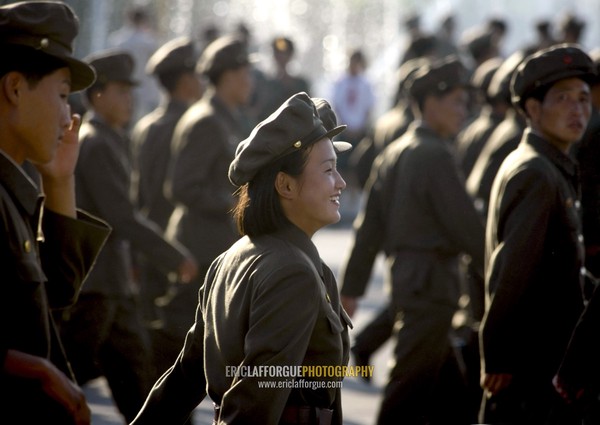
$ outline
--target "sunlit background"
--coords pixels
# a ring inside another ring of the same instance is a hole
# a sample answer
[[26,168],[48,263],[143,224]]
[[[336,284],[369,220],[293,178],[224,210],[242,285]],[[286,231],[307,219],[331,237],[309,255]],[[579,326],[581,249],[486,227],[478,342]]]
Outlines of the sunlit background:
[[153,15],[156,34],[161,42],[180,35],[189,35],[200,38],[203,31],[210,25],[216,26],[222,34],[232,31],[242,21],[251,31],[253,49],[261,59],[258,66],[266,70],[271,67],[269,43],[274,35],[287,35],[295,41],[297,50],[292,70],[306,76],[311,82],[313,95],[325,96],[331,81],[344,71],[348,49],[359,47],[364,49],[370,64],[368,73],[377,89],[379,110],[385,109],[391,100],[391,78],[406,42],[406,35],[401,25],[403,18],[414,13],[420,14],[422,29],[435,33],[444,17],[452,13],[456,22],[455,41],[459,42],[463,34],[494,16],[507,20],[508,30],[502,49],[505,56],[535,39],[534,24],[541,19],[547,19],[556,25],[564,13],[570,12],[587,23],[581,41],[585,49],[600,47],[600,0],[148,0],[144,1],[112,0],[67,0],[81,18],[82,30],[77,47],[79,56],[105,48],[109,34],[123,25],[126,10],[133,5],[146,5]]

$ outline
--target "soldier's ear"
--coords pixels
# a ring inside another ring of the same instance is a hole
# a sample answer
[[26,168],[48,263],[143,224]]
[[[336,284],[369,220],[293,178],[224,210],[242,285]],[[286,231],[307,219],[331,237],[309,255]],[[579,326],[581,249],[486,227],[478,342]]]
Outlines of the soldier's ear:
[[0,79],[1,83],[1,88],[3,97],[5,97],[9,103],[15,105],[19,102],[21,94],[25,84],[28,84],[23,74],[13,71],[6,74]]
[[525,100],[524,106],[524,110],[526,117],[532,120],[532,122],[536,122],[540,115],[541,111],[541,102],[537,98],[530,97]]
[[294,198],[295,190],[296,186],[296,182],[294,178],[288,174],[283,172],[279,172],[276,177],[275,182],[275,188],[279,195],[284,199],[290,200]]

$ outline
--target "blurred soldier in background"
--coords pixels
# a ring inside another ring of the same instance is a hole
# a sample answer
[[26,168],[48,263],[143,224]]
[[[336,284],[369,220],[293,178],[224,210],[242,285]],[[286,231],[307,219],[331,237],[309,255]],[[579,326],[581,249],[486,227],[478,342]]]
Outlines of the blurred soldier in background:
[[[146,72],[158,80],[165,94],[164,102],[153,112],[142,118],[134,128],[132,138],[137,186],[134,191],[141,214],[157,224],[164,233],[174,208],[173,203],[164,195],[164,187],[171,155],[171,142],[176,124],[189,106],[201,97],[203,90],[203,84],[195,70],[197,59],[197,55],[194,43],[189,37],[180,37],[165,44],[151,57],[146,67]],[[171,290],[168,277],[164,272],[145,256],[141,254],[140,263],[140,304],[145,321],[150,328],[153,345],[154,361],[157,372],[162,374],[167,367],[171,365],[179,350],[179,339],[171,344],[169,334],[164,332],[164,317],[157,303],[162,296],[168,298]]]
[[133,88],[134,98],[134,111],[131,123],[135,123],[143,116],[150,112],[158,105],[160,98],[159,88],[156,81],[145,73],[145,66],[151,56],[159,46],[159,44],[153,31],[152,18],[146,6],[135,6],[128,9],[126,13],[126,22],[121,28],[109,35],[108,40],[108,47],[115,48],[128,52],[134,58],[134,79],[139,83]]
[[461,252],[469,253],[479,268],[483,269],[484,232],[483,223],[466,191],[452,151],[451,140],[460,130],[467,116],[467,70],[454,56],[422,67],[411,76],[408,88],[418,118],[404,135],[388,146],[378,157],[367,186],[368,197],[364,209],[355,222],[356,234],[354,244],[342,276],[342,301],[350,316],[356,311],[357,298],[364,293],[376,255],[381,250],[385,252],[391,280],[391,308],[396,320],[394,362],[378,416],[378,424],[470,423],[473,419],[465,395],[466,388],[450,340],[452,318],[457,310],[461,289],[458,272],[458,259]]
[[297,93],[302,92],[310,93],[310,83],[304,76],[291,74],[290,64],[296,53],[295,43],[290,37],[278,36],[273,39],[271,43],[272,56],[275,68],[273,72],[266,75],[267,79],[264,85],[265,97],[262,101],[264,106],[257,118],[259,121],[264,119],[277,109],[281,104],[291,96]]
[[87,62],[97,70],[97,81],[84,92],[91,109],[84,121],[80,135],[81,150],[76,170],[77,203],[107,221],[114,229],[83,289],[78,303],[65,313],[62,332],[65,338],[65,348],[71,356],[73,369],[79,382],[84,383],[100,375],[106,377],[116,405],[127,421],[131,421],[141,406],[150,386],[151,356],[148,334],[142,323],[137,301],[137,290],[132,274],[132,248],[141,251],[166,273],[175,273],[184,281],[189,281],[196,275],[197,267],[189,252],[181,245],[168,242],[163,238],[161,228],[141,215],[130,199],[131,165],[129,155],[129,141],[125,134],[125,128],[132,115],[133,59],[128,53],[117,51],[103,51],[87,57]]
[[164,333],[180,346],[194,321],[198,292],[209,266],[216,257],[230,247],[239,238],[229,211],[235,206],[234,188],[227,177],[228,167],[235,154],[236,145],[247,136],[242,110],[249,98],[252,89],[251,66],[245,43],[237,37],[224,36],[212,42],[202,53],[198,61],[196,71],[208,78],[208,87],[203,96],[186,111],[176,126],[171,145],[171,158],[166,184],[168,197],[176,206],[167,227],[167,236],[182,243],[191,250],[199,265],[198,277],[189,285],[178,285],[175,292],[166,299],[163,307]]

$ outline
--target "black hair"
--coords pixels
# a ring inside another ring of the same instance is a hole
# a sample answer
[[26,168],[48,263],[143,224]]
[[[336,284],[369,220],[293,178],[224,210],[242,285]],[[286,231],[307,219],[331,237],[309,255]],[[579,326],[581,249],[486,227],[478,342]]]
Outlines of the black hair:
[[180,79],[184,74],[193,72],[193,69],[185,69],[181,68],[179,69],[161,73],[157,75],[157,78],[162,87],[169,93],[171,93],[175,90]]
[[465,88],[464,86],[458,85],[449,85],[442,89],[431,87],[426,91],[418,95],[413,95],[412,97],[413,103],[421,114],[424,110],[425,101],[430,95],[439,99],[443,97],[451,92],[457,88],[461,87]]
[[301,175],[305,167],[312,145],[305,148],[280,158],[270,165],[261,169],[253,179],[238,189],[238,202],[233,212],[238,231],[242,235],[255,236],[272,233],[287,227],[290,223],[283,211],[275,185],[276,177],[280,171],[294,177]]
[[24,75],[30,87],[35,87],[39,81],[48,75],[61,68],[68,67],[67,63],[60,59],[29,47],[18,45],[5,45],[0,47],[0,51],[2,56],[10,59],[0,61],[0,78],[10,72],[18,72]]
[[235,71],[250,65],[247,63],[243,63],[236,66],[229,66],[225,68],[222,67],[212,72],[206,72],[205,75],[211,84],[216,87],[219,83],[222,77],[226,71]]

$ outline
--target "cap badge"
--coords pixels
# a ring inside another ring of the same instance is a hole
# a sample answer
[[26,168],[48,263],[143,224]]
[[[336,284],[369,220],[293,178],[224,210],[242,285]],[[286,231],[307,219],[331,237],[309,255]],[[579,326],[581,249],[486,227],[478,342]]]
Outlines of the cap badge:
[[296,148],[300,148],[302,146],[302,142],[300,141],[296,141],[293,146]]
[[567,55],[563,57],[563,62],[566,64],[570,64],[574,61],[573,60],[572,56],[568,55]]
[[49,42],[48,38],[42,38],[40,41],[40,49],[45,49],[49,46]]

